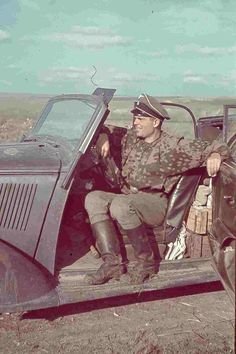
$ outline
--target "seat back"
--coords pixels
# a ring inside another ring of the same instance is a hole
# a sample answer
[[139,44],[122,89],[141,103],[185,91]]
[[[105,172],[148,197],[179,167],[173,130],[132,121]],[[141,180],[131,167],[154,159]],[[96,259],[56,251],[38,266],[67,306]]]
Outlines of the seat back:
[[199,168],[190,171],[182,175],[180,179],[171,194],[169,199],[168,206],[163,227],[161,231],[159,227],[152,229],[157,238],[157,241],[161,243],[167,243],[175,241],[179,233],[185,218],[191,205],[194,198],[195,193],[197,189],[201,178],[204,172],[204,168]]

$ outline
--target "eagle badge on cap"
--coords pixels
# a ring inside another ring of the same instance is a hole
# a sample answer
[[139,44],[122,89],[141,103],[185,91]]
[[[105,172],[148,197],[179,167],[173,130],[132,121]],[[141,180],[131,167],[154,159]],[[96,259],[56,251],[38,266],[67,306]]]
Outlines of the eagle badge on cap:
[[155,97],[147,95],[148,94],[142,94],[138,97],[138,101],[134,103],[134,108],[130,111],[135,115],[141,115],[149,117],[157,118],[162,119],[170,119],[170,118],[167,112],[163,106]]

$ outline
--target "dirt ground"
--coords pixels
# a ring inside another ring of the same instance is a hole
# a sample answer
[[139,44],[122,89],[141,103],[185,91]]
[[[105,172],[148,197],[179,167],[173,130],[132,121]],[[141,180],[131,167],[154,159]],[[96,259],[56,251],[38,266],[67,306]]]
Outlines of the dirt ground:
[[158,293],[150,295],[122,297],[64,306],[60,308],[30,312],[22,314],[8,315],[0,315],[0,353],[40,353],[118,354],[122,353],[126,354],[185,353],[234,353],[234,340],[235,328],[233,307],[228,297],[218,281],[213,284],[176,291],[168,291],[160,297]]

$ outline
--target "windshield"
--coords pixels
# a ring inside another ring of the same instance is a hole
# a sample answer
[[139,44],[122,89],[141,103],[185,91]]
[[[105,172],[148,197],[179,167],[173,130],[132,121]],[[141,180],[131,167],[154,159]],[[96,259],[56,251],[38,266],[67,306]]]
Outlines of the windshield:
[[32,136],[48,136],[57,138],[58,137],[63,138],[74,146],[77,145],[81,138],[99,103],[89,99],[63,99],[49,102],[42,114],[37,124],[32,132]]

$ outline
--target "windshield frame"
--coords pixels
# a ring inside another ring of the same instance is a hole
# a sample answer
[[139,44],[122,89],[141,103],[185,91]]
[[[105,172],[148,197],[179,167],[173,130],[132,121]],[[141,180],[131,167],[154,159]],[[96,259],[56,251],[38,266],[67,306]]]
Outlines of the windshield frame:
[[[223,143],[224,141],[227,145],[229,142],[229,138],[228,140],[229,132],[229,116],[230,118],[229,110],[232,109],[236,109],[236,104],[230,104],[228,105],[224,105],[224,109],[223,124]],[[234,135],[235,137],[235,132],[232,137],[231,136],[230,141]],[[235,116],[235,114],[232,115]]]

